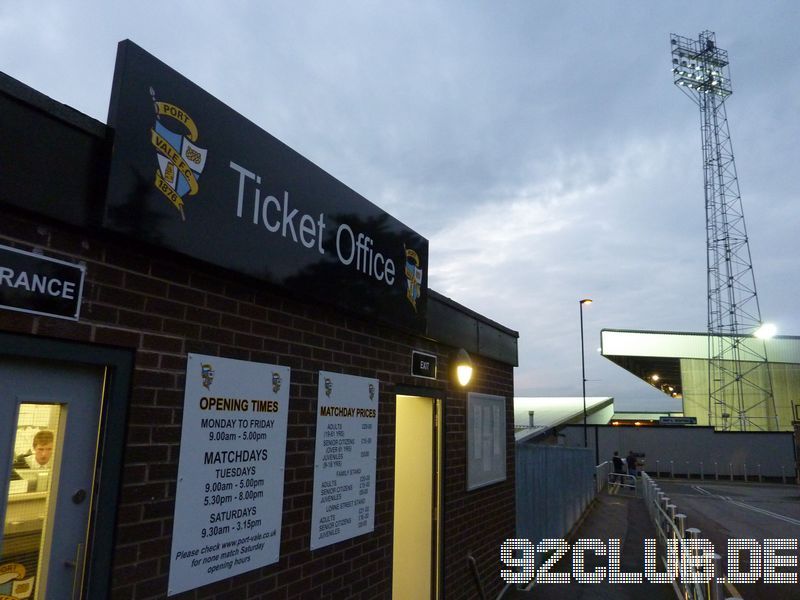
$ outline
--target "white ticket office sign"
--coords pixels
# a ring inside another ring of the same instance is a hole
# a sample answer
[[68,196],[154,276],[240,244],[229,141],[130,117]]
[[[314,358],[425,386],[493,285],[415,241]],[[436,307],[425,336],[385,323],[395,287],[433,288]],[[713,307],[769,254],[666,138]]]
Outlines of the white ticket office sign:
[[183,419],[168,587],[169,596],[274,563],[279,559],[290,380],[290,369],[285,367],[189,353],[187,364]]
[[376,459],[378,429],[379,383],[376,379],[319,371],[316,439],[310,549],[314,550],[374,531]]

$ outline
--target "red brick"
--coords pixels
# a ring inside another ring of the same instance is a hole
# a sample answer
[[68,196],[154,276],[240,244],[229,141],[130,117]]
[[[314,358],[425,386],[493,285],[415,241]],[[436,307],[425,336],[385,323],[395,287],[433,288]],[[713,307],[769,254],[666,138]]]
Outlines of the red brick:
[[227,298],[213,294],[208,294],[206,298],[206,307],[212,310],[226,313],[235,314],[237,313],[237,302],[228,298]]
[[192,321],[208,325],[218,326],[220,322],[220,313],[193,306],[187,307],[185,318],[189,321]]
[[149,334],[144,334],[142,338],[142,348],[147,349],[156,350],[161,352],[174,353],[181,353],[183,349],[183,342],[182,338],[155,335]]
[[201,336],[204,340],[221,344],[231,345],[233,344],[234,336],[233,332],[224,329],[213,327],[202,327]]
[[192,288],[175,285],[169,285],[168,298],[175,301],[196,306],[203,306],[205,303],[206,294],[203,292]]
[[228,314],[222,314],[221,319],[221,327],[243,333],[249,333],[251,329],[251,321],[243,318]]
[[92,327],[88,325],[60,319],[45,317],[41,317],[36,334],[47,336],[79,341],[90,341],[92,333]]
[[238,306],[239,315],[248,319],[262,321],[266,320],[267,314],[266,308],[244,302],[240,302]]
[[0,330],[18,333],[29,333],[33,331],[34,320],[33,316],[25,313],[0,310]]
[[180,303],[153,297],[147,297],[145,305],[145,311],[151,314],[155,314],[173,319],[183,319],[186,310],[186,306]]
[[116,328],[102,327],[95,327],[93,339],[96,343],[136,348],[140,345],[141,335],[138,331],[125,330]]
[[[466,447],[466,394],[447,383],[447,358],[453,349],[317,304],[283,296],[269,288],[213,267],[205,268],[164,251],[158,253],[109,236],[106,240],[89,236],[86,250],[81,236],[52,225],[42,230],[26,218],[17,218],[21,238],[29,236],[40,245],[50,240],[56,249],[77,256],[92,255],[81,322],[32,317],[21,313],[0,312],[0,330],[29,332],[35,329],[63,339],[76,339],[90,332],[94,342],[137,349],[128,418],[113,562],[112,598],[136,600],[166,597],[183,408],[186,353],[202,353],[284,365],[292,368],[286,457],[281,555],[280,562],[179,596],[198,599],[252,598],[297,600],[311,597],[387,599],[391,597],[392,517],[394,502],[394,385],[420,385],[445,395],[446,437],[443,524],[447,598],[468,598],[474,596],[474,583],[463,559],[466,550],[472,551],[491,597],[500,592],[497,552],[501,540],[514,534],[514,500],[512,411],[508,404],[508,480],[470,493],[465,491]],[[374,532],[313,552],[308,549],[313,486],[318,374],[319,369],[379,378],[381,383]],[[479,371],[473,390],[513,397],[513,368],[474,356]],[[413,347],[441,356],[439,381],[420,380],[408,374],[408,358]],[[9,231],[9,225],[0,221],[0,231]]]
[[138,386],[147,387],[163,388],[164,387],[172,387],[174,383],[174,376],[166,372],[151,370],[137,370],[134,375],[134,384]]
[[159,331],[161,328],[162,318],[143,313],[120,309],[118,315],[118,320],[119,324],[125,327],[138,329],[146,331]]
[[161,279],[176,284],[188,284],[189,280],[189,273],[186,268],[178,264],[164,261],[157,260],[152,262],[150,269],[150,275],[156,278]]
[[224,293],[224,282],[220,280],[220,278],[195,272],[191,274],[190,278],[191,286],[203,291],[205,291],[220,294]]
[[171,318],[165,318],[163,321],[163,325],[162,329],[164,333],[175,335],[188,338],[200,338],[201,325],[179,320],[175,320]]

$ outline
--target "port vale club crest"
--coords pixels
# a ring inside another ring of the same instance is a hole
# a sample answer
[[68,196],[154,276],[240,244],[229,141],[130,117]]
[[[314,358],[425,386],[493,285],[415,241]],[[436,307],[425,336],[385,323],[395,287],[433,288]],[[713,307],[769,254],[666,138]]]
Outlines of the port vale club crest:
[[199,190],[198,179],[205,165],[207,154],[207,150],[196,145],[198,130],[196,124],[184,110],[172,104],[156,100],[154,88],[150,87],[150,92],[156,114],[155,126],[150,130],[152,144],[157,152],[158,168],[155,178],[155,186],[173,205],[180,213],[181,219],[185,221],[184,203],[185,197],[195,195]]
[[421,287],[423,275],[423,271],[420,267],[420,260],[416,251],[405,247],[406,262],[405,266],[406,286],[406,297],[416,312],[417,308],[416,301],[421,295]]

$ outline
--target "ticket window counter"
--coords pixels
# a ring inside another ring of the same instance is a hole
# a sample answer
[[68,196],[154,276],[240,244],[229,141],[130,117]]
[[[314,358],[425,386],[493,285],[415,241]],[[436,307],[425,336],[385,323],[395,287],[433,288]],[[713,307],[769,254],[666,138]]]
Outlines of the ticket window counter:
[[0,363],[0,471],[4,474],[5,492],[0,510],[3,520],[2,538],[0,542],[0,598],[55,600],[81,598],[95,474],[98,435],[105,371],[102,367],[57,364],[4,357]]

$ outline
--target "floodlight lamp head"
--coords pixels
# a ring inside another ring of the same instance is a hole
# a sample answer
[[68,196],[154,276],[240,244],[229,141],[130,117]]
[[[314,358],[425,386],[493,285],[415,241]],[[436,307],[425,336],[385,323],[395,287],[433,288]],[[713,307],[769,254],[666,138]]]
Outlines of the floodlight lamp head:
[[766,340],[771,338],[775,336],[777,332],[777,329],[775,325],[771,323],[764,323],[752,334],[757,338]]

